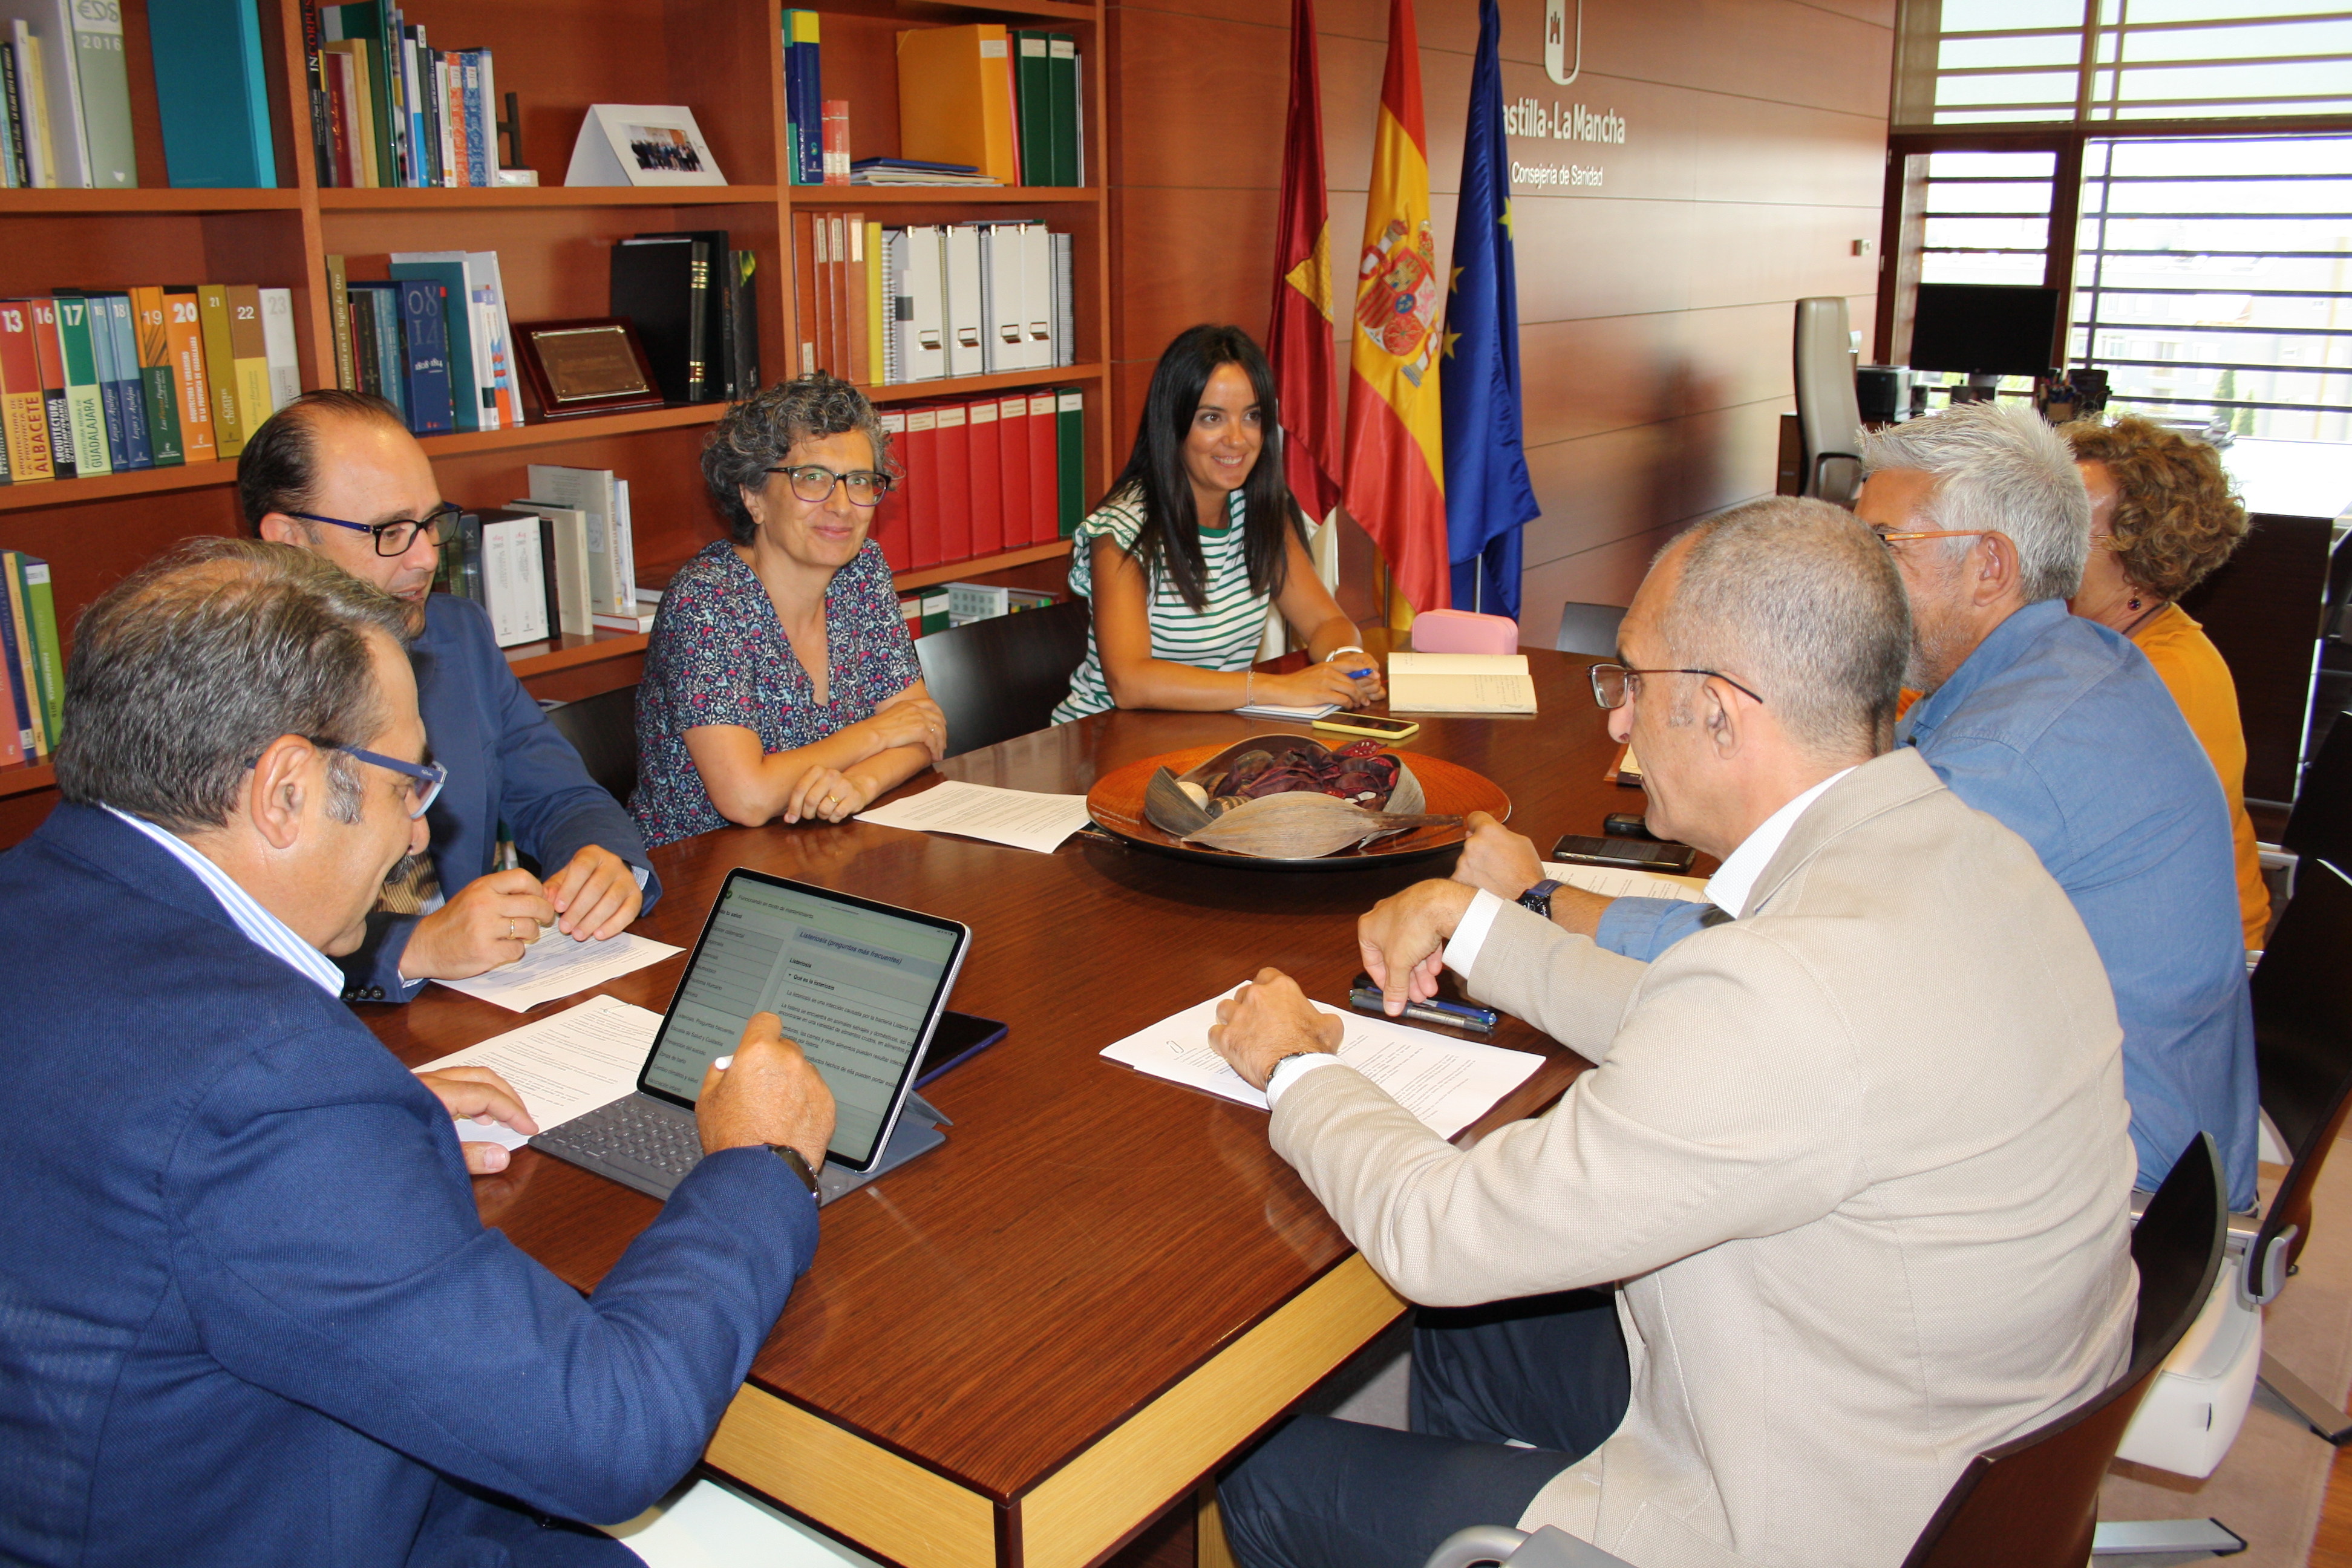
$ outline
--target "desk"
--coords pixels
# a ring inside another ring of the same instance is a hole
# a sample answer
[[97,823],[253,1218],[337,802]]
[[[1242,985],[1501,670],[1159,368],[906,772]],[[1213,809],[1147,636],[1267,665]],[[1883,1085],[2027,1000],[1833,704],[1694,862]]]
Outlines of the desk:
[[[1360,871],[1252,871],[1194,864],[1080,836],[1052,855],[853,824],[715,832],[655,852],[667,897],[636,931],[689,945],[726,871],[739,865],[920,908],[971,923],[976,937],[953,999],[958,1009],[1009,1021],[1010,1037],[925,1090],[954,1123],[946,1146],[824,1210],[821,1247],[708,1451],[712,1466],[861,1545],[911,1567],[1084,1568],[1135,1533],[1403,1310],[1267,1143],[1265,1116],[1102,1061],[1103,1046],[1274,963],[1326,1002],[1340,998],[1357,967],[1353,919],[1379,897],[1451,868],[1449,856]],[[1541,712],[1538,718],[1428,720],[1412,747],[1486,773],[1513,797],[1513,824],[1544,846],[1642,800],[1601,780],[1614,756],[1578,658],[1530,649]],[[650,1199],[529,1150],[477,1188],[484,1218],[575,1287],[591,1289],[656,1210]],[[946,776],[1029,790],[1084,791],[1099,773],[1142,756],[1287,727],[1222,714],[1108,713],[950,760]],[[413,1066],[514,1026],[514,1015],[436,986],[404,1008],[361,1009],[390,1048]],[[1545,1054],[1546,1065],[1473,1131],[1531,1113],[1557,1096],[1582,1064],[1514,1019],[1496,1042]],[[682,956],[599,989],[659,1011],[680,979]]]

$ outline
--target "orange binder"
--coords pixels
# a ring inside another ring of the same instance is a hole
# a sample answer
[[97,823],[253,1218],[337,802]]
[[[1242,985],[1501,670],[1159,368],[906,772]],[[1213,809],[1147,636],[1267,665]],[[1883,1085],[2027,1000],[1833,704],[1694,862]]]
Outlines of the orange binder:
[[971,554],[977,558],[1001,553],[1005,545],[1002,483],[1002,437],[998,428],[1000,400],[991,397],[972,401],[966,405],[969,433],[969,468],[971,521]]
[[901,158],[969,164],[1006,185],[1018,184],[1020,177],[1014,135],[1011,62],[1006,28],[999,23],[907,30],[897,34]]
[[811,213],[796,211],[793,215],[793,281],[794,302],[793,351],[785,379],[798,379],[813,374],[818,367],[821,322],[817,310],[815,288],[817,271],[815,229],[818,219]]

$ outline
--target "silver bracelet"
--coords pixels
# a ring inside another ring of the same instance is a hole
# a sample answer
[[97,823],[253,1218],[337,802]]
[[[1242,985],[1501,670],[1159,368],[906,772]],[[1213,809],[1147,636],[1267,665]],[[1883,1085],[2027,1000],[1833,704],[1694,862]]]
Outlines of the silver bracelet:
[[1368,656],[1368,651],[1360,645],[1345,645],[1326,655],[1323,662],[1330,662],[1339,658],[1341,654],[1352,652]]
[[1251,705],[1255,672],[1253,668],[1245,670],[1244,700],[1241,706],[1245,707]]

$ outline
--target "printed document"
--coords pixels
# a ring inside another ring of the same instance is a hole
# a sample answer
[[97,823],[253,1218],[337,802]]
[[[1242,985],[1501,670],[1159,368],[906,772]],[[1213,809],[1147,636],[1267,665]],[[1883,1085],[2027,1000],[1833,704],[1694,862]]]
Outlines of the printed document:
[[1525,655],[1420,654],[1402,653],[1390,656],[1388,674],[1389,707],[1391,712],[1497,713],[1536,714],[1537,696]]
[[519,1013],[653,964],[683,950],[625,931],[604,941],[575,942],[551,927],[515,962],[468,979],[437,981],[442,984]]
[[[499,1073],[518,1093],[542,1131],[633,1092],[661,1023],[663,1016],[605,995],[597,997],[427,1064],[420,1072],[460,1066],[483,1066]],[[499,1124],[464,1121],[456,1124],[460,1142],[493,1142],[511,1150],[524,1144],[528,1136]]]
[[[1452,1138],[1531,1075],[1542,1058],[1534,1054],[1442,1037],[1375,1016],[1316,1005],[1319,1011],[1342,1019],[1346,1031],[1339,1057],[1377,1084],[1442,1138]],[[1227,1066],[1207,1041],[1217,1005],[1233,994],[1230,990],[1107,1047],[1101,1055],[1150,1074],[1262,1110],[1267,1109],[1266,1098]]]
[[1049,854],[1089,821],[1085,795],[1035,794],[950,779],[923,793],[857,815],[855,820],[908,830],[953,834]]
[[1542,862],[1543,877],[1611,898],[1635,897],[1704,902],[1707,879],[1626,868]]

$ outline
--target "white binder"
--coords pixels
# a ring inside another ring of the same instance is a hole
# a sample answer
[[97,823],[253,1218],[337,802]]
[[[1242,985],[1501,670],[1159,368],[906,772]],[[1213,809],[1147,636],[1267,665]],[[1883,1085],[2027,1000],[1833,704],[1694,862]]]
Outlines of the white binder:
[[1024,295],[1026,270],[1024,236],[1032,226],[1020,223],[992,223],[980,226],[983,284],[984,318],[990,325],[984,342],[985,370],[991,374],[1026,368],[1030,365],[1026,337]]
[[947,227],[943,266],[946,303],[946,374],[953,378],[985,374],[982,335],[987,326],[982,307],[978,228],[964,223]]
[[1053,253],[1056,237],[1041,224],[1024,225],[1022,235],[1024,282],[1024,336],[1027,368],[1049,368],[1059,363],[1055,354]]
[[904,300],[900,310],[900,366],[906,380],[914,381],[940,378],[947,374],[943,265],[944,236],[938,226],[914,226],[905,230],[902,238],[903,266],[901,280]]

